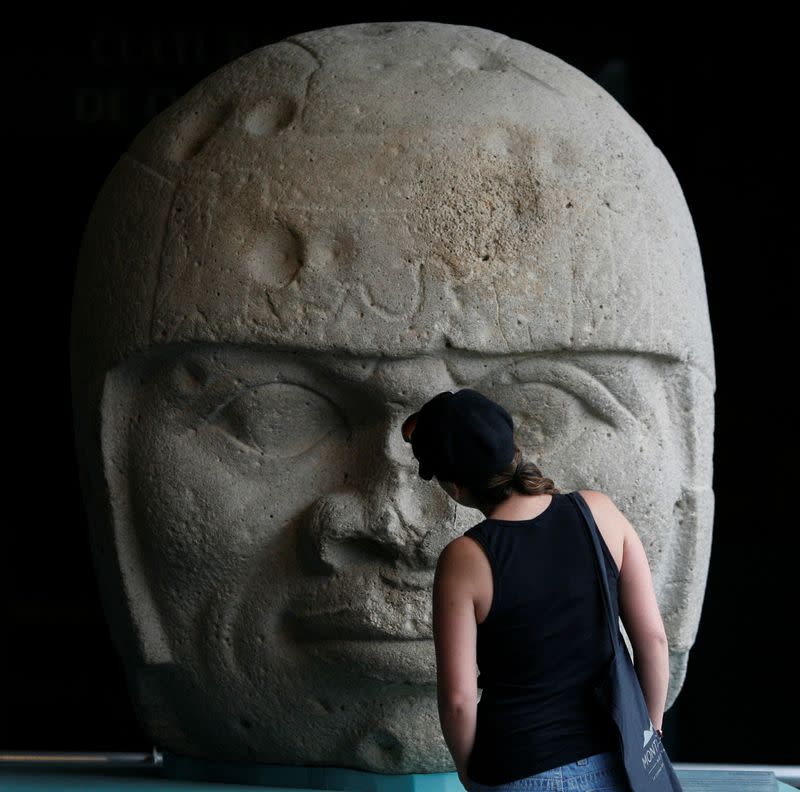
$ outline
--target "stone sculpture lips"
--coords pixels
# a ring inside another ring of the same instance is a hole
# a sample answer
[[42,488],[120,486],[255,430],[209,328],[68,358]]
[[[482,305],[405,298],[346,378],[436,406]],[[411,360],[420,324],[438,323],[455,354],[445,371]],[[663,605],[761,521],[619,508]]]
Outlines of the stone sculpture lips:
[[420,640],[433,638],[429,626],[418,627],[416,622],[401,619],[387,623],[377,620],[363,609],[357,607],[325,611],[301,616],[294,614],[300,640]]
[[[412,614],[428,614],[430,591],[393,591],[375,583],[366,587],[354,587],[352,578],[345,592],[343,579],[316,591],[316,597],[297,598],[287,614],[296,642],[312,655],[357,675],[383,681],[397,681],[414,685],[432,685],[436,679],[436,662],[429,617],[414,618]],[[323,592],[328,594],[330,604],[319,607],[308,607],[309,602],[325,602]]]
[[[365,597],[362,601],[327,607],[311,609],[290,609],[289,613],[297,640],[416,640],[433,639],[430,623],[408,616],[385,598],[378,602],[372,598]],[[412,601],[422,597],[406,594],[406,603],[413,606],[426,605],[426,603]],[[413,607],[419,613],[420,607]]]

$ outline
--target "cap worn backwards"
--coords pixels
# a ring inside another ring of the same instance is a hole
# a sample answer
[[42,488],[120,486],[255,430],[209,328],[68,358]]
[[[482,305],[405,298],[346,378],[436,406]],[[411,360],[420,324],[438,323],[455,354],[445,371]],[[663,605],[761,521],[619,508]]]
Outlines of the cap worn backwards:
[[516,450],[513,434],[513,420],[505,408],[473,389],[466,388],[456,392],[446,391],[439,393],[404,421],[402,428],[404,440],[411,443],[414,455],[419,462],[419,476],[428,481],[435,475],[441,480],[470,484],[481,484],[492,474],[504,471],[513,460]]

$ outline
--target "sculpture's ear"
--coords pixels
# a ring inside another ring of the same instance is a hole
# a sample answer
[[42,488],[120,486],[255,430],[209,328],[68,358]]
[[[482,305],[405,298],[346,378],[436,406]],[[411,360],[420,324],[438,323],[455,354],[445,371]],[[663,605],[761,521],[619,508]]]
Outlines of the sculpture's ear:
[[660,570],[660,606],[669,641],[670,661],[670,678],[666,707],[672,706],[685,680],[689,654],[697,634],[709,569],[714,512],[713,469],[714,397],[715,384],[704,372],[692,365],[679,366],[680,375],[668,379],[668,402],[680,442],[679,449],[682,474],[681,494],[673,509],[673,551]]
[[142,536],[134,523],[129,486],[131,478],[128,467],[130,438],[137,429],[134,418],[137,414],[142,371],[145,362],[140,359],[129,359],[109,370],[105,375],[96,418],[98,432],[91,435],[100,439],[91,452],[89,491],[91,503],[87,503],[90,520],[94,561],[105,613],[117,651],[135,663],[148,665],[169,662],[172,656],[157,604],[153,596],[143,560]]

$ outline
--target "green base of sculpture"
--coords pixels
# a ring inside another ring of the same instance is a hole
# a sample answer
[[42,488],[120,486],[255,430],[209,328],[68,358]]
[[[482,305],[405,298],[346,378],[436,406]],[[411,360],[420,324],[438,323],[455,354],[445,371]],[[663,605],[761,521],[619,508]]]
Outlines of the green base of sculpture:
[[[379,774],[350,768],[279,765],[196,759],[163,751],[163,764],[149,768],[73,767],[8,767],[0,770],[0,789],[12,789],[16,792],[132,792],[139,790],[151,792],[190,792],[195,789],[205,792],[252,792],[256,789],[287,790],[309,792],[313,790],[339,790],[343,792],[464,792],[456,772],[405,774]],[[685,792],[792,792],[792,787],[777,780],[772,772],[741,770],[699,770],[675,768]]]

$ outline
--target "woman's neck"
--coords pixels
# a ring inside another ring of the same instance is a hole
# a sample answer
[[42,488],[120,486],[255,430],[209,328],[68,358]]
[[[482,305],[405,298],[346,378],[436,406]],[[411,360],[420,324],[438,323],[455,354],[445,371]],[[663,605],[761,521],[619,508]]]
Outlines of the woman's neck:
[[553,496],[549,494],[526,495],[514,491],[508,498],[501,503],[481,510],[487,518],[502,520],[524,520],[533,518],[545,510],[549,505]]

